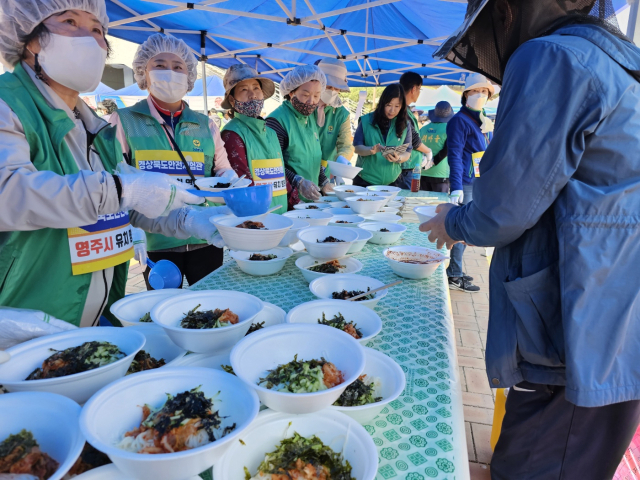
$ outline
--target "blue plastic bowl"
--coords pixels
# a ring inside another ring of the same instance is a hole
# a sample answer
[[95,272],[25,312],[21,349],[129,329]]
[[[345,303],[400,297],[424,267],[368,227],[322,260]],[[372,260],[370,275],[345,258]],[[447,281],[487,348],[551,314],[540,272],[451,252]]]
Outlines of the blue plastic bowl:
[[149,283],[154,290],[159,290],[167,288],[179,288],[183,282],[182,274],[177,266],[172,262],[168,260],[161,260],[155,263],[149,260],[146,261],[151,268],[148,278]]
[[217,193],[224,197],[227,207],[238,217],[244,217],[263,214],[268,210],[272,200],[272,185],[260,185],[244,188],[231,189]]

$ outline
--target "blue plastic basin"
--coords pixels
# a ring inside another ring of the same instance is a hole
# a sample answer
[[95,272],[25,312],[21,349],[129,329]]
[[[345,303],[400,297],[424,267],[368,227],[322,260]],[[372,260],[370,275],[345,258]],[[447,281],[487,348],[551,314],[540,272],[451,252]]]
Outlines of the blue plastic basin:
[[227,190],[216,194],[224,197],[227,206],[237,217],[243,217],[263,214],[268,210],[271,203],[273,194],[272,189],[272,185],[261,185],[249,187],[233,189]]

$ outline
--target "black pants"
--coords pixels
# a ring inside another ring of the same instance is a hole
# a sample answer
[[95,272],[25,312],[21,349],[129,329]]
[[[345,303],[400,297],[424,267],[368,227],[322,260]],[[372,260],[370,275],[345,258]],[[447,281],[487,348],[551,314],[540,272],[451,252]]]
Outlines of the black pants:
[[[190,286],[194,284],[218,268],[223,264],[223,249],[210,245],[199,249],[187,252],[148,252],[148,258],[154,262],[164,259],[175,263],[187,280]],[[148,266],[144,273],[145,282],[148,290],[153,290],[148,281],[148,277],[150,270]]]
[[588,408],[575,406],[565,399],[565,388],[524,382],[509,390],[501,433],[491,463],[491,480],[611,480],[635,432],[640,420],[640,401],[630,401],[599,407]]
[[449,193],[449,180],[445,178],[438,178],[426,176],[421,176],[420,189],[422,191],[427,191],[443,193]]

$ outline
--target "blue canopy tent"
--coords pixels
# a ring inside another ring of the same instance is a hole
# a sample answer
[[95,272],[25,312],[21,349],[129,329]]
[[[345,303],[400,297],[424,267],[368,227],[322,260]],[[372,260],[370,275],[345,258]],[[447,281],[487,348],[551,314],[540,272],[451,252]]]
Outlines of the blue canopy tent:
[[96,89],[91,92],[81,93],[80,95],[84,100],[86,102],[95,108],[99,102],[100,102],[104,99],[106,95],[114,91],[113,89],[102,83],[100,83]]
[[[223,84],[222,79],[216,76],[208,76],[206,84],[206,96],[224,96],[225,90]],[[200,77],[195,83],[193,90],[187,94],[188,97],[197,96],[202,97],[205,93],[205,89],[203,85],[202,79]]]

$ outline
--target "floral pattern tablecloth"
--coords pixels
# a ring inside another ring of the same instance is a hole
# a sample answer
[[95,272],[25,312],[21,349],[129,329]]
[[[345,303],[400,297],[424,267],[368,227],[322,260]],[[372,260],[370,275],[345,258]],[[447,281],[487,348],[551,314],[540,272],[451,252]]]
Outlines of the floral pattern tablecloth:
[[[461,393],[455,346],[453,322],[444,266],[440,266],[432,276],[423,280],[404,279],[403,284],[392,289],[376,308],[383,321],[383,330],[366,346],[374,348],[392,357],[403,368],[407,381],[406,388],[398,399],[387,405],[372,422],[364,427],[371,435],[379,453],[379,468],[376,480],[396,479],[401,480],[465,480],[469,478]],[[190,288],[195,290],[226,289],[250,293],[287,311],[300,304],[316,299],[294,263],[297,255],[289,260],[282,271],[269,277],[254,277],[243,273],[232,260]],[[384,246],[368,244],[357,257],[365,266],[359,274],[375,278],[385,283],[391,283],[400,279],[392,271],[382,255]],[[406,223],[407,230],[398,244],[433,246],[415,223]],[[404,191],[406,197],[425,197],[425,191],[415,194]],[[429,198],[439,195],[429,192]]]

